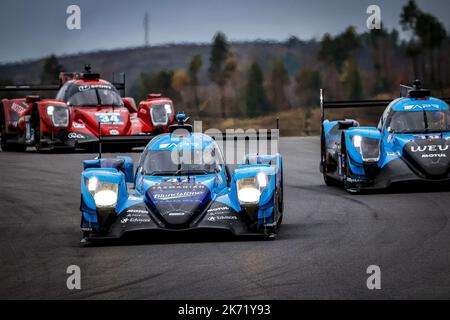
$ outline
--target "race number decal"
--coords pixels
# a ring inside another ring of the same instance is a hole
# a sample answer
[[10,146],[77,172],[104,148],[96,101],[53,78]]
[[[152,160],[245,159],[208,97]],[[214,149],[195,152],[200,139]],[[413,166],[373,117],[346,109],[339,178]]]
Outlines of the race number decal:
[[97,113],[95,114],[98,122],[104,124],[123,124],[123,121],[121,116],[120,113]]

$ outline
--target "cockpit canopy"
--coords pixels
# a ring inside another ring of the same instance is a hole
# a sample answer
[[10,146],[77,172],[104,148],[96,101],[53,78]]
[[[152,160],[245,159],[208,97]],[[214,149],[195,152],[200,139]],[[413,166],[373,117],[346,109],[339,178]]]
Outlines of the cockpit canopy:
[[435,110],[433,111],[427,110],[421,111],[411,111],[407,112],[403,111],[394,111],[388,125],[394,133],[406,133],[445,132],[450,131],[450,114],[449,110]]
[[123,102],[116,88],[110,83],[81,84],[76,81],[68,81],[62,86],[55,99],[64,100],[67,104],[75,106],[122,106]]
[[[223,156],[221,151],[214,140],[201,134],[208,140],[204,143],[198,140],[199,136],[193,139],[194,134],[187,137],[173,140],[167,140],[163,139],[155,145],[146,149],[142,163],[144,173],[147,175],[190,175],[211,174],[220,171],[221,166],[224,162]],[[164,137],[169,137],[173,134],[168,134]]]

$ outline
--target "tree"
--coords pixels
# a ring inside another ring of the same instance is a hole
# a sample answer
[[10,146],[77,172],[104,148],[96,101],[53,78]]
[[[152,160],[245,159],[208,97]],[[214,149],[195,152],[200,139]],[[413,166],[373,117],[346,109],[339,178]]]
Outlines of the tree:
[[249,71],[247,84],[246,89],[246,99],[247,115],[250,117],[254,117],[270,111],[270,108],[263,85],[264,79],[262,71],[259,65],[255,61],[251,66]]
[[363,91],[359,69],[357,64],[354,60],[350,60],[345,63],[342,75],[342,81],[347,90],[349,100],[361,100]]
[[[375,71],[374,84],[372,92],[375,95],[380,93],[389,91],[389,81],[388,77],[389,69],[388,61],[391,47],[395,44],[396,39],[394,38],[399,35],[395,33],[391,34],[387,32],[384,28],[379,29],[372,29],[368,34],[368,38],[372,51],[373,66]],[[392,35],[394,39],[391,38]]]
[[271,72],[270,79],[270,91],[271,99],[272,103],[276,110],[280,110],[287,107],[288,103],[288,99],[287,99],[285,91],[285,87],[289,84],[289,79],[288,72],[285,66],[283,61],[281,59],[276,61]]
[[416,32],[420,40],[420,44],[425,50],[428,54],[428,60],[430,68],[430,80],[431,84],[436,84],[436,66],[437,64],[439,69],[439,57],[435,58],[434,56],[434,52],[439,50],[447,36],[446,30],[437,18],[427,13],[421,13],[417,19]]
[[321,75],[319,71],[304,68],[298,72],[295,78],[296,86],[296,91],[299,97],[300,103],[307,107],[313,106],[318,104],[319,91],[322,85]]
[[218,85],[220,92],[220,101],[221,113],[222,117],[226,117],[225,94],[225,86],[228,80],[236,69],[236,60],[230,57],[229,46],[226,39],[225,35],[220,32],[215,35],[213,42],[210,56],[210,60],[209,75],[211,80]]
[[326,63],[334,65],[339,72],[341,72],[343,65],[352,55],[355,51],[361,47],[361,43],[355,28],[352,26],[346,29],[345,31],[338,35],[333,39],[329,34],[325,34],[322,40],[322,45],[319,51],[318,56],[319,60],[323,61]]
[[188,74],[183,70],[177,70],[173,75],[171,81],[171,85],[172,89],[178,92],[181,92],[186,86],[190,84],[190,78]]
[[405,46],[407,55],[412,59],[413,63],[414,76],[418,78],[417,57],[426,51],[429,55],[430,73],[430,82],[435,83],[435,68],[436,60],[439,67],[440,64],[440,59],[434,59],[433,55],[433,51],[440,48],[447,37],[447,33],[445,27],[441,24],[437,18],[430,14],[424,12],[419,8],[414,0],[410,0],[402,9],[400,20],[403,30],[412,32],[411,38]]
[[137,91],[137,97],[140,99],[145,99],[148,93],[159,93],[172,99],[175,104],[181,101],[181,96],[179,92],[173,88],[173,82],[174,72],[172,71],[162,70],[156,74],[141,73],[138,80]]
[[55,55],[51,55],[45,59],[42,71],[40,78],[41,83],[44,84],[54,84],[58,81],[59,73],[63,71],[63,67],[59,62],[56,56]]
[[195,109],[198,115],[199,112],[200,106],[200,104],[198,92],[198,85],[199,83],[198,74],[202,66],[202,59],[200,55],[195,55],[192,59],[189,65],[188,69],[188,73],[190,80],[190,84],[193,90]]
[[421,52],[421,48],[417,40],[416,30],[417,22],[419,16],[421,12],[414,0],[410,0],[402,9],[400,17],[400,23],[404,31],[411,31],[411,38],[404,46],[406,55],[409,56],[412,62],[414,77],[418,79],[418,73],[417,58]]

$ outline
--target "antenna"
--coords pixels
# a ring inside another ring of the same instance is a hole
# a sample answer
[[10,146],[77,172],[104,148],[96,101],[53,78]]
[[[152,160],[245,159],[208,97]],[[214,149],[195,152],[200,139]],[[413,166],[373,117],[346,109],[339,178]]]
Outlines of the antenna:
[[149,43],[149,15],[147,11],[145,13],[143,22],[144,26],[144,42],[146,47],[148,47]]

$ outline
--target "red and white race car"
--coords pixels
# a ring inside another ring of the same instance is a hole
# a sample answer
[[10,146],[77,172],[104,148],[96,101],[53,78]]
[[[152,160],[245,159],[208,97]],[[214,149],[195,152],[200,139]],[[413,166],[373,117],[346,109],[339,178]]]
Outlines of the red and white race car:
[[24,151],[29,146],[34,146],[37,150],[52,149],[60,147],[71,148],[85,148],[96,147],[99,139],[107,146],[123,151],[122,145],[128,148],[146,145],[151,138],[160,133],[169,131],[168,126],[174,123],[175,114],[172,101],[158,94],[149,94],[147,100],[141,101],[137,107],[134,98],[121,98],[119,91],[125,88],[124,82],[116,84],[100,79],[100,75],[89,72],[91,67],[87,66],[85,73],[60,73],[60,85],[10,86],[1,86],[0,91],[31,91],[58,90],[55,99],[44,99],[39,96],[33,95],[15,99],[2,99],[0,106],[0,145],[3,151]]

